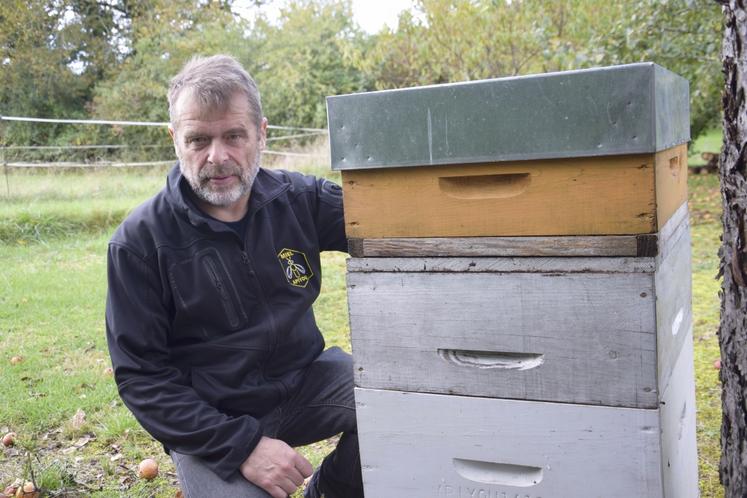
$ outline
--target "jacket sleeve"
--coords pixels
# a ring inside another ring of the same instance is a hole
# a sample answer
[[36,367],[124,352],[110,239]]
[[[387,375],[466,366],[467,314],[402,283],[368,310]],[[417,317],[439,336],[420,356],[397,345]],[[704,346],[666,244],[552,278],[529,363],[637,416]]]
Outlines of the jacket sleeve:
[[342,188],[333,182],[322,178],[316,179],[317,199],[316,225],[320,246],[320,250],[331,250],[344,252],[348,252],[348,245],[345,233],[345,229],[343,203],[343,193]]
[[168,344],[169,314],[164,302],[161,282],[155,269],[139,256],[121,245],[112,242],[108,254],[108,290],[106,306],[106,331],[109,350],[120,395],[125,404],[144,428],[167,448],[182,453],[201,457],[214,472],[225,479],[235,472],[256,446],[262,434],[257,420],[249,416],[232,417],[218,411],[199,397],[183,374],[171,364]]

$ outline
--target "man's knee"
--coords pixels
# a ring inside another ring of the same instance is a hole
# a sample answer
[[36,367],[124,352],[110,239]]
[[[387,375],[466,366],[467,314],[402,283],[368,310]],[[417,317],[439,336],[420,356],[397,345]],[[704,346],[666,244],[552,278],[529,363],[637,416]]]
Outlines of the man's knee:
[[228,480],[223,480],[208,467],[201,458],[172,451],[170,455],[175,465],[181,489],[186,498],[202,498],[208,496],[228,496],[240,498],[270,498],[269,494],[248,481],[238,472],[234,473]]

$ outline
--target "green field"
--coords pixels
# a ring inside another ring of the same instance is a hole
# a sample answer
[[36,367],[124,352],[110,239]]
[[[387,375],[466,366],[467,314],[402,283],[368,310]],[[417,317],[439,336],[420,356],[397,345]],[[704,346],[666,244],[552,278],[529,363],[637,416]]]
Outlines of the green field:
[[[119,400],[109,367],[104,334],[105,258],[107,241],[117,223],[129,210],[158,190],[164,181],[165,170],[140,171],[93,171],[85,173],[38,173],[10,172],[0,186],[0,389],[0,432],[15,431],[20,437],[15,447],[0,449],[0,490],[18,478],[33,478],[51,496],[143,496],[174,497],[176,486],[174,468],[162,449],[140,428]],[[718,267],[717,253],[721,228],[718,178],[714,175],[696,175],[689,179],[693,259],[693,296],[701,497],[723,496],[718,480],[720,413],[720,384],[713,363],[718,357],[719,283],[715,278]],[[316,306],[317,320],[329,344],[350,349],[344,281],[344,254],[334,253],[324,255],[324,289]],[[148,456],[161,463],[161,475],[153,481],[141,481],[136,476],[137,463]],[[330,447],[326,442],[302,449],[315,465]],[[718,144],[718,134],[708,135],[709,144]],[[311,173],[326,174],[325,168],[312,168]],[[23,357],[21,363],[11,364],[13,356]]]

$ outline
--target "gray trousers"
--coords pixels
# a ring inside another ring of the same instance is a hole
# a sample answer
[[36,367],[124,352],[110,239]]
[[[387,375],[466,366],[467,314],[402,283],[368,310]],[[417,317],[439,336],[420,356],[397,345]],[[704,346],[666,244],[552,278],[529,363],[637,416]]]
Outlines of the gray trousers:
[[[317,471],[319,475],[319,488],[327,498],[352,498],[363,497],[353,392],[353,369],[351,356],[338,348],[330,348],[322,353],[308,368],[301,386],[288,401],[262,419],[265,436],[282,440],[293,447],[306,445],[342,433],[336,449],[327,455]],[[175,464],[181,488],[186,498],[223,497],[252,498],[270,498],[269,494],[248,481],[237,471],[226,482],[208,468],[199,457],[182,454],[172,451],[171,456]]]

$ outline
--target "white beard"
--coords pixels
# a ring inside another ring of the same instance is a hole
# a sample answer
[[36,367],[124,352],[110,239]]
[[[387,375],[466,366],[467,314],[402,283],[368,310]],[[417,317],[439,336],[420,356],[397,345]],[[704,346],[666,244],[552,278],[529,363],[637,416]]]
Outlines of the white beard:
[[[180,160],[181,172],[187,180],[197,197],[209,204],[220,207],[228,206],[236,202],[250,192],[259,169],[260,163],[260,153],[259,149],[249,167],[243,170],[240,166],[235,164],[213,165],[208,165],[202,168],[196,177],[186,170]],[[210,187],[210,178],[227,176],[234,175],[239,178],[239,183],[227,189],[214,189]]]

